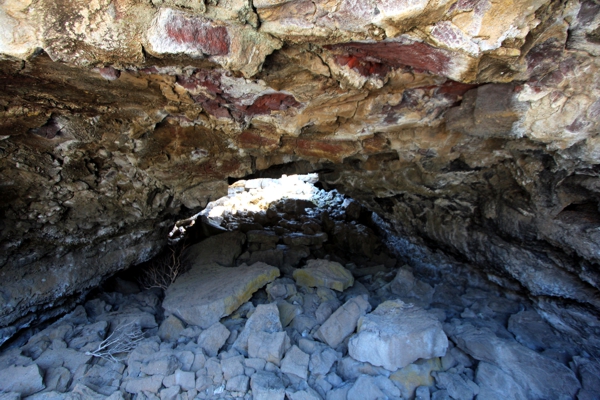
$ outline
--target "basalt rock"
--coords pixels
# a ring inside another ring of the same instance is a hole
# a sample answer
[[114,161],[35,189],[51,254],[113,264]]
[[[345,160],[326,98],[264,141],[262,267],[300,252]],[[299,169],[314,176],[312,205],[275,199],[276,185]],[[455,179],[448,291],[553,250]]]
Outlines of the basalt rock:
[[[303,232],[280,225],[287,237],[280,245],[307,239],[303,247],[265,249],[261,256],[283,267],[299,265],[312,249],[338,233],[350,252],[365,246],[372,261],[379,252],[372,244],[365,210],[375,211],[387,221],[400,257],[417,272],[439,280],[448,279],[443,265],[424,262],[419,249],[429,245],[481,270],[487,279],[509,290],[528,294],[546,321],[600,354],[600,217],[599,204],[600,124],[599,41],[600,7],[592,0],[467,1],[463,0],[372,1],[240,0],[184,2],[180,0],[54,1],[8,0],[0,8],[0,342],[23,328],[65,312],[76,300],[117,271],[148,260],[167,245],[166,233],[176,219],[189,217],[227,193],[227,182],[248,176],[318,171],[322,186],[337,189],[365,206],[355,227],[344,232],[327,223],[319,233],[306,220]],[[274,208],[270,216],[286,212]],[[258,225],[270,223],[268,214]]]

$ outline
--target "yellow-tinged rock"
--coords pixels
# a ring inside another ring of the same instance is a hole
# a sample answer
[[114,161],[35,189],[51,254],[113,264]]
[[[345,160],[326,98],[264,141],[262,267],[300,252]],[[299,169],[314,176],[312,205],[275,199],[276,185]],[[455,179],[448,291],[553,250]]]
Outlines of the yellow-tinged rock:
[[403,388],[402,393],[403,397],[411,398],[415,395],[415,390],[420,386],[431,386],[435,383],[433,377],[431,376],[431,372],[436,371],[441,371],[442,367],[440,357],[424,360],[420,360],[403,368],[398,370],[391,375],[390,374],[390,379],[396,382]]
[[293,276],[297,284],[301,286],[312,287],[327,287],[341,292],[354,284],[354,278],[351,273],[339,263],[322,259],[310,260],[304,268],[294,271]]
[[195,264],[191,271],[179,277],[177,281],[168,288],[163,303],[163,307],[168,314],[174,315],[188,323],[206,329],[224,317],[229,315],[251,298],[252,294],[280,275],[279,269],[261,262],[258,262],[250,266],[244,265],[232,268],[221,266],[215,263],[201,265]]

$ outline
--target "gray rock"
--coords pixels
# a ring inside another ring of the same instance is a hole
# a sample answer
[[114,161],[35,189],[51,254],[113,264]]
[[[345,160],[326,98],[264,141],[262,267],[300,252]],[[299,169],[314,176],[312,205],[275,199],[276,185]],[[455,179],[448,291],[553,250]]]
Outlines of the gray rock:
[[371,307],[365,295],[360,297],[355,297],[349,300],[334,312],[320,327],[315,334],[316,338],[326,343],[333,348],[336,348],[340,343],[354,332],[356,328],[358,320],[369,311]]
[[352,389],[353,385],[352,383],[347,383],[337,388],[331,390],[326,393],[326,400],[347,400],[348,396],[348,392]]
[[282,330],[282,326],[279,313],[279,309],[275,303],[268,304],[261,304],[257,306],[253,314],[248,319],[243,330],[232,346],[243,354],[247,354],[248,350],[248,339],[253,333],[260,332],[277,332]]
[[429,387],[425,386],[420,386],[416,388],[415,395],[415,400],[430,400],[430,391]]
[[274,248],[276,244],[279,240],[279,236],[275,232],[271,231],[261,230],[252,230],[246,232],[246,235],[248,243],[257,243],[263,245],[267,245],[265,248],[261,247],[261,251],[268,248]]
[[16,392],[10,392],[6,393],[0,393],[0,400],[21,400],[21,394]]
[[246,358],[248,359],[244,359],[244,364],[247,368],[251,368],[255,370],[255,371],[259,371],[264,370],[266,363],[265,359],[259,358]]
[[400,300],[383,302],[371,313],[360,318],[358,325],[358,333],[350,339],[348,348],[350,356],[360,361],[368,362],[374,365],[381,366],[391,371],[407,366],[420,358],[425,359],[444,356],[448,345],[448,340],[439,321],[423,309],[406,305]]
[[217,322],[222,318],[234,312],[237,308],[250,299],[253,293],[279,276],[279,269],[262,263],[257,263],[250,266],[243,265],[235,268],[223,267],[217,264],[202,264],[198,260],[189,272],[184,275],[168,288],[163,302],[163,306],[166,312],[174,315],[191,325],[197,325],[205,329]]
[[67,368],[61,367],[51,368],[47,370],[44,379],[46,386],[46,390],[49,391],[65,392],[68,388],[68,385],[71,379],[71,374]]
[[328,238],[326,233],[322,232],[312,235],[307,235],[303,233],[293,233],[285,234],[282,239],[285,244],[291,246],[315,246],[320,245],[325,242]]
[[248,340],[248,355],[252,358],[262,358],[268,362],[271,362],[279,366],[285,352],[290,346],[290,340],[286,332],[276,332],[272,333],[264,332],[256,332],[251,334]]
[[600,362],[595,361],[582,357],[577,356],[573,358],[574,365],[575,364],[582,383],[582,389],[578,393],[578,400],[585,400],[598,399],[600,392]]
[[452,398],[463,400],[472,400],[479,392],[479,386],[470,380],[465,380],[461,375],[445,372],[433,372],[436,382],[436,386],[441,389],[445,389]]
[[480,389],[478,397],[491,400],[519,400],[528,398],[527,394],[519,384],[507,373],[498,367],[489,363],[481,361],[478,365],[476,373],[475,381],[479,386]]
[[109,363],[105,366],[103,366],[98,364],[94,365],[87,371],[79,382],[102,395],[110,395],[119,389],[122,378],[122,373],[125,367],[121,364]]
[[134,394],[139,393],[143,391],[155,394],[157,394],[162,386],[162,382],[165,376],[162,375],[155,375],[147,377],[139,378],[134,378],[129,380],[125,382],[123,388],[126,392]]
[[326,348],[321,351],[315,352],[311,355],[310,359],[309,368],[311,373],[315,374],[326,375],[331,369],[331,368],[338,358],[337,354],[332,348]]
[[390,291],[394,294],[398,295],[400,299],[408,303],[412,303],[420,307],[427,307],[432,301],[434,290],[430,285],[415,278],[412,272],[405,268],[399,268],[395,277],[389,285]]
[[154,359],[141,366],[140,371],[147,375],[160,375],[165,376],[173,374],[177,369],[181,367],[181,363],[173,354],[169,354],[164,352],[161,352],[154,355],[153,356]]
[[225,343],[230,335],[230,331],[222,323],[216,322],[211,326],[207,329],[202,332],[199,337],[197,343],[206,353],[210,357],[216,356],[221,348]]
[[34,364],[27,366],[10,366],[4,369],[0,370],[0,392],[20,392],[24,397],[38,392],[44,389],[45,387],[40,369],[36,364]]
[[433,394],[431,396],[431,400],[457,400],[455,399],[454,399],[449,395],[447,390],[440,390],[433,392]]
[[171,387],[176,386],[186,391],[190,390],[195,389],[195,374],[192,372],[188,372],[180,370],[176,370],[173,374],[165,377],[162,384],[166,387]]
[[541,318],[537,312],[533,311],[522,311],[511,316],[508,322],[508,331],[512,333],[518,342],[532,350],[539,351],[549,348],[556,347],[561,347],[561,341],[554,333],[549,325]]
[[248,389],[250,377],[243,375],[239,375],[231,378],[227,380],[226,390],[231,392],[246,393]]
[[486,362],[495,365],[508,374],[525,390],[529,397],[543,399],[550,398],[573,398],[581,386],[574,373],[562,364],[541,355],[516,342],[500,338],[488,329],[484,328],[477,328],[469,324],[461,325],[458,320],[454,320],[452,324],[446,324],[445,328],[457,346],[477,360]]
[[266,286],[266,291],[269,295],[271,299],[284,299],[292,296],[297,294],[297,289],[295,284],[293,280],[288,278],[278,278]]
[[186,249],[182,256],[182,262],[194,265],[198,265],[216,263],[223,266],[232,266],[235,259],[242,253],[242,247],[246,240],[246,235],[238,231],[233,231],[210,237]]
[[274,266],[279,268],[283,266],[284,262],[284,249],[278,248],[272,249],[255,251],[251,253],[248,263],[253,264],[259,262]]
[[380,399],[387,398],[386,394],[379,387],[376,382],[375,378],[367,375],[361,375],[356,381],[350,390],[348,391],[347,396],[347,400],[375,400]]
[[254,400],[283,400],[285,395],[285,387],[281,379],[276,374],[268,372],[260,371],[253,375],[250,383]]
[[177,341],[181,335],[181,334],[185,327],[182,321],[173,315],[168,315],[165,319],[160,325],[158,332],[158,336],[160,337],[162,341]]
[[302,351],[295,344],[287,352],[281,363],[281,372],[288,374],[292,374],[304,380],[306,380],[308,376],[308,368],[310,356]]
[[321,400],[322,398],[316,391],[309,387],[305,388],[307,389],[295,391],[289,390],[291,389],[286,390],[286,397],[290,400]]
[[61,348],[59,349],[48,349],[35,361],[42,369],[47,370],[51,368],[56,368],[62,366],[68,369],[73,374],[80,366],[89,363],[93,356],[71,349],[65,348]]
[[353,285],[354,281],[352,274],[339,263],[322,259],[309,260],[304,268],[295,270],[293,276],[298,286],[313,287],[318,287],[320,286],[330,288],[341,292]]
[[160,400],[176,400],[181,399],[180,393],[181,389],[179,386],[172,386],[167,388],[160,391]]
[[236,356],[221,360],[221,365],[223,374],[225,380],[229,381],[233,377],[244,374],[244,356]]

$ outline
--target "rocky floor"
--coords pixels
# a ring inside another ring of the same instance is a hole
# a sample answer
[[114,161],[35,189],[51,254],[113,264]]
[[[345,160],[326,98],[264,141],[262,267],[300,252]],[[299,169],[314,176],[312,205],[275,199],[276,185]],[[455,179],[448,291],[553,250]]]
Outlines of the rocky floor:
[[[28,332],[5,347],[0,355],[0,399],[216,399],[223,398],[308,400],[313,399],[596,399],[600,398],[600,364],[573,342],[556,334],[519,293],[501,291],[472,268],[448,259],[435,271],[419,252],[420,262],[404,264],[406,253],[396,253],[383,241],[376,218],[353,201],[333,192],[320,191],[300,179],[240,181],[230,188],[230,196],[210,204],[203,213],[180,223],[172,233],[175,251],[164,262],[148,265],[135,282],[116,277],[71,313],[44,328]],[[195,245],[185,244],[194,229],[213,235]],[[293,191],[297,199],[275,199],[274,193],[283,188]],[[431,260],[439,260],[441,255],[432,253]]]

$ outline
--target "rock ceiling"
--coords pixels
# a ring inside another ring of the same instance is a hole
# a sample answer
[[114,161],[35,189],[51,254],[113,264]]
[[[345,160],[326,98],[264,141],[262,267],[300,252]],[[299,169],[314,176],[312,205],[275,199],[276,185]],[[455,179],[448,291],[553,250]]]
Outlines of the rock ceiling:
[[0,262],[3,338],[31,322],[36,310],[59,310],[62,303],[119,269],[147,260],[165,245],[167,229],[176,217],[193,213],[227,192],[228,181],[287,164],[320,173],[321,183],[354,197],[392,222],[394,230],[484,269],[489,279],[511,290],[528,291],[543,315],[558,329],[597,340],[600,329],[600,214],[598,208],[600,161],[599,5],[596,1],[384,0],[145,0],[4,0],[0,6]]

